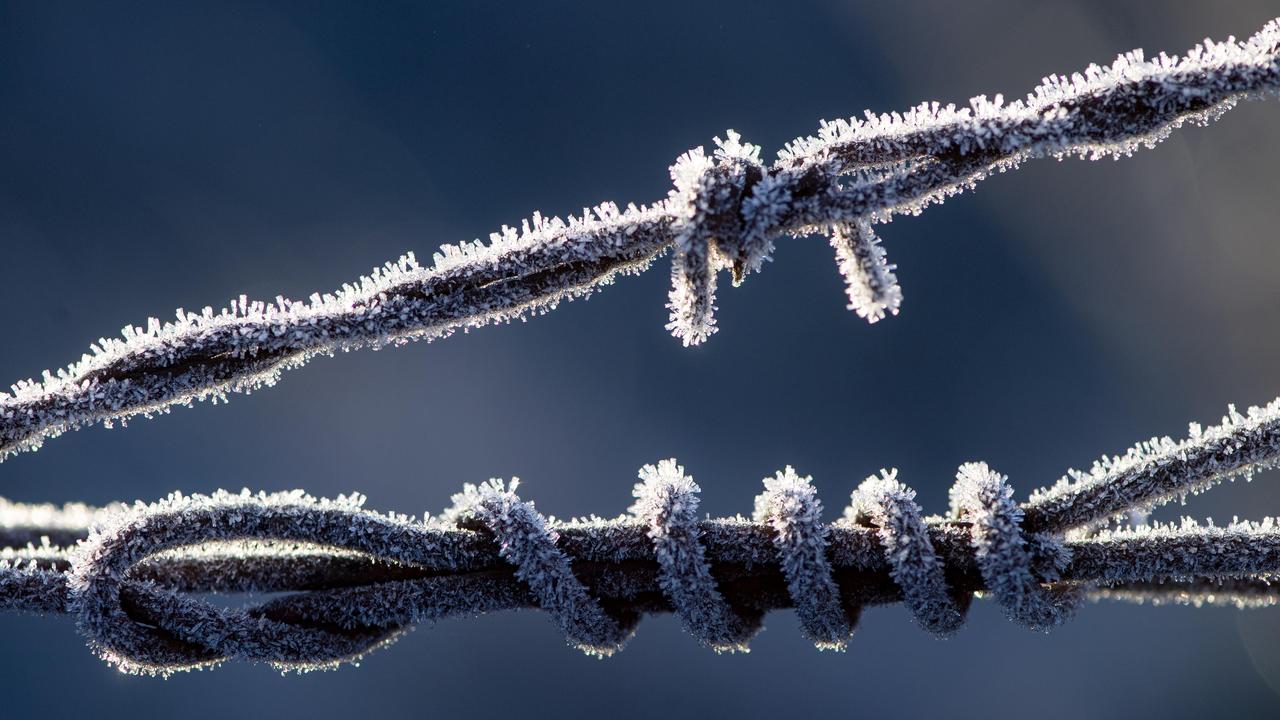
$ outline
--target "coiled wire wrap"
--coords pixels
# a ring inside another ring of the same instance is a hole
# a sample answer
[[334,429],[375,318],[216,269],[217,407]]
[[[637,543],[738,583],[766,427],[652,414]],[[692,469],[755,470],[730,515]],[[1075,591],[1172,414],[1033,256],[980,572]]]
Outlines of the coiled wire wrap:
[[[752,518],[698,519],[698,487],[673,459],[642,468],[631,515],[612,520],[549,521],[500,480],[467,487],[443,515],[424,521],[367,511],[360,496],[321,501],[299,493],[172,496],[155,504],[103,510],[0,506],[0,539],[9,544],[0,567],[0,609],[73,615],[95,651],[122,670],[163,674],[237,659],[292,669],[311,669],[353,660],[394,639],[415,623],[514,608],[542,608],[553,617],[571,644],[600,657],[621,649],[645,613],[671,611],[698,641],[716,650],[744,650],[769,609],[794,606],[805,635],[821,649],[845,646],[864,606],[903,601],[923,628],[944,637],[958,630],[975,591],[994,597],[1011,619],[1039,631],[1058,625],[1089,595],[1138,600],[1222,601],[1235,594],[1241,607],[1275,602],[1267,580],[1280,570],[1280,527],[1273,523],[1144,532],[1140,530],[1076,537],[1026,531],[1025,513],[1038,504],[1017,505],[1005,478],[977,462],[960,467],[947,517],[923,517],[911,491],[887,471],[860,484],[842,518],[826,525],[812,481],[789,468],[766,480]],[[190,594],[212,592],[292,593],[246,608],[225,608]],[[41,529],[35,522],[81,540],[71,551],[50,545],[11,547]]]

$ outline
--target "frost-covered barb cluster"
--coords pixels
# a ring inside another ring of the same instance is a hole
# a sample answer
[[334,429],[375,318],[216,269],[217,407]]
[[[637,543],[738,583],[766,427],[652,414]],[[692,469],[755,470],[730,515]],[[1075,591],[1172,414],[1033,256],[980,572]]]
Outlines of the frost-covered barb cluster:
[[[1065,622],[1084,598],[1260,607],[1280,601],[1280,521],[1121,526],[1118,519],[1280,462],[1280,400],[1241,415],[1232,408],[1219,426],[1193,429],[1188,439],[1150,441],[1017,503],[1006,478],[980,462],[959,467],[948,513],[927,517],[892,469],[870,477],[855,489],[841,518],[827,523],[811,480],[788,468],[765,480],[751,519],[699,517],[697,484],[674,459],[642,467],[629,515],[556,521],[516,495],[517,481],[467,485],[443,514],[420,518],[367,511],[361,495],[320,501],[302,493],[174,495],[157,503],[99,509],[4,503],[0,511],[0,610],[72,614],[95,652],[124,671],[163,674],[239,659],[299,670],[338,666],[394,640],[415,623],[517,608],[541,608],[553,617],[571,644],[604,657],[623,647],[645,614],[672,611],[692,636],[715,651],[744,651],[770,609],[794,607],[804,632],[820,648],[843,648],[865,607],[903,601],[922,628],[944,637],[958,630],[976,592],[995,600],[1012,621],[1043,631]],[[252,607],[212,603],[208,593],[272,593],[275,597]]]
[[179,312],[172,322],[149,319],[145,327],[125,327],[122,338],[100,339],[79,362],[0,395],[0,460],[66,431],[99,422],[107,424],[274,384],[282,370],[298,366],[317,355],[447,336],[455,331],[545,313],[562,302],[585,296],[621,275],[643,271],[662,253],[674,249],[669,330],[686,344],[699,344],[715,332],[716,275],[727,268],[737,284],[769,259],[776,237],[828,233],[848,289],[850,307],[871,323],[898,312],[902,297],[896,278],[871,228],[899,214],[913,214],[996,173],[1036,157],[1119,157],[1154,144],[1185,122],[1205,123],[1243,99],[1275,94],[1280,86],[1280,21],[1273,21],[1247,41],[1205,42],[1181,57],[1124,54],[1108,67],[1093,66],[1070,77],[1050,76],[1023,100],[975,98],[965,107],[925,103],[905,112],[824,123],[818,135],[791,141],[771,166],[762,164],[760,150],[730,131],[710,156],[701,147],[684,154],[671,169],[674,187],[668,198],[647,206],[603,204],[564,220],[535,214],[518,229],[505,226],[488,241],[441,247],[430,267],[420,266],[411,253],[332,293],[312,295],[308,300],[251,301],[243,295],[221,311]]

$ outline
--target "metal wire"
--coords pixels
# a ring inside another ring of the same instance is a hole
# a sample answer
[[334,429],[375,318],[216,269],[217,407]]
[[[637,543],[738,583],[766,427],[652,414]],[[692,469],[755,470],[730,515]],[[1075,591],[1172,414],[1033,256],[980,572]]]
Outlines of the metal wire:
[[660,254],[673,249],[670,331],[688,345],[703,341],[716,331],[714,309],[717,273],[730,269],[736,284],[763,265],[779,235],[831,232],[839,267],[849,286],[850,307],[871,322],[897,312],[902,298],[893,271],[869,226],[898,214],[911,214],[1034,157],[1118,157],[1156,143],[1185,122],[1206,123],[1240,101],[1275,93],[1280,86],[1280,21],[1272,21],[1247,42],[1203,43],[1181,58],[1127,53],[1105,68],[1094,66],[1069,78],[1051,75],[1022,102],[975,97],[965,109],[928,102],[906,112],[826,123],[817,136],[796,139],[766,168],[756,147],[730,131],[711,156],[699,147],[681,156],[671,170],[674,188],[666,199],[647,206],[603,204],[566,220],[535,214],[518,229],[505,227],[489,241],[442,247],[431,267],[421,267],[411,253],[334,293],[312,295],[309,300],[251,301],[242,295],[221,311],[179,312],[172,323],[150,318],[145,327],[126,326],[120,339],[101,338],[79,362],[0,394],[0,461],[69,430],[96,423],[110,423],[274,384],[283,370],[300,366],[316,355],[446,336],[456,331],[548,312],[561,302],[588,295],[619,276],[645,270]]
[[[1222,423],[1180,442],[1150,442],[1127,454],[1120,479],[1082,475],[1019,506],[1005,477],[978,463],[960,467],[948,514],[925,518],[907,487],[890,471],[869,478],[854,491],[843,518],[826,524],[810,479],[789,468],[766,480],[752,518],[698,519],[698,486],[673,459],[642,468],[630,516],[550,522],[500,480],[467,487],[440,517],[419,519],[367,511],[360,496],[318,500],[303,493],[176,495],[155,503],[104,509],[0,504],[0,537],[12,545],[0,553],[0,609],[73,615],[94,651],[124,671],[165,674],[237,659],[299,670],[332,667],[392,641],[414,623],[516,608],[539,608],[551,614],[572,644],[592,654],[608,655],[623,647],[645,613],[673,611],[693,637],[717,651],[745,649],[769,609],[795,607],[806,635],[820,648],[843,648],[865,606],[904,601],[922,627],[943,637],[957,631],[975,593],[994,598],[1012,620],[1041,631],[1065,622],[1084,598],[1225,603],[1254,607],[1275,601],[1268,582],[1280,571],[1280,526],[1273,522],[1098,529],[1118,511],[1145,508],[1270,465],[1280,458],[1280,402],[1241,415],[1232,411]],[[1227,447],[1214,465],[1178,465],[1180,493],[1173,490],[1168,468],[1193,446]],[[199,595],[212,592],[288,594],[248,608],[222,608]],[[1064,494],[1080,505],[1050,532],[1033,529],[1027,518],[1049,506],[1061,508]],[[1114,491],[1103,505],[1091,501],[1102,483]],[[54,533],[76,547],[57,547],[47,540]],[[31,537],[43,537],[40,545],[11,546]]]
[[[165,674],[235,659],[303,670],[339,665],[393,640],[417,622],[517,608],[540,608],[553,617],[572,645],[602,656],[621,649],[646,613],[673,612],[696,640],[720,652],[744,649],[770,609],[795,607],[804,634],[820,648],[844,648],[864,607],[902,601],[924,629],[945,636],[959,629],[974,595],[994,598],[1011,619],[1038,631],[1060,625],[1085,598],[1255,606],[1275,604],[1270,581],[1280,570],[1280,526],[1274,521],[1115,528],[1115,519],[1272,466],[1280,459],[1280,400],[1191,433],[1185,440],[1155,439],[1068,476],[1018,505],[1006,478],[980,463],[961,466],[946,515],[926,517],[893,471],[861,483],[841,519],[827,523],[810,480],[789,468],[766,480],[752,518],[698,518],[698,486],[673,459],[642,469],[630,515],[613,520],[550,521],[499,480],[466,488],[442,516],[419,520],[365,510],[361,496],[320,501],[303,493],[176,495],[155,503],[105,508],[0,503],[0,610],[73,615],[93,650],[124,671]],[[925,104],[903,115],[828,123],[818,136],[791,142],[771,167],[732,131],[711,157],[695,148],[673,165],[669,198],[646,208],[603,205],[567,221],[536,216],[520,231],[504,228],[490,243],[443,248],[430,269],[408,256],[331,295],[261,304],[242,297],[222,312],[182,313],[174,323],[125,328],[124,340],[102,340],[78,363],[0,396],[0,459],[84,424],[114,421],[274,383],[280,371],[319,354],[426,338],[548,310],[673,251],[670,330],[688,345],[712,335],[717,272],[730,269],[736,282],[763,265],[778,235],[829,231],[853,309],[872,322],[897,312],[902,294],[870,224],[920,209],[1033,157],[1126,155],[1186,122],[1206,122],[1235,103],[1280,89],[1280,20],[1245,42],[1205,43],[1181,58],[1145,59],[1136,51],[1072,79],[1050,77],[1025,101],[977,98],[965,109]],[[209,593],[287,593],[246,608],[224,608],[200,596]]]

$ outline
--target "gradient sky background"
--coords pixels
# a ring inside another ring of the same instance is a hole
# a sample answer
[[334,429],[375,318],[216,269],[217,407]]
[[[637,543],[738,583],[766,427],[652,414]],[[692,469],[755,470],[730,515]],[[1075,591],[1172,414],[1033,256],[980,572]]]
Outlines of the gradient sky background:
[[[1280,103],[1247,103],[1208,129],[1186,128],[1155,150],[1121,162],[1039,161],[881,232],[906,294],[902,315],[870,328],[845,309],[840,278],[822,239],[785,241],[764,273],[720,294],[720,334],[688,351],[664,333],[666,265],[534,321],[403,348],[317,360],[267,391],[113,430],[82,430],[0,465],[0,494],[19,501],[154,499],[173,490],[305,488],[319,496],[360,490],[375,509],[439,511],[463,482],[520,475],[525,496],[556,516],[624,511],[639,465],[676,455],[696,477],[709,513],[749,512],[761,478],[789,463],[813,476],[833,517],[861,477],[894,465],[930,512],[943,508],[957,464],[981,458],[1009,476],[1022,495],[1105,452],[1221,416],[1227,402],[1262,404],[1280,393],[1279,203]],[[731,127],[772,153],[825,118],[998,92],[1020,97],[1049,72],[1073,72],[1134,47],[1181,52],[1204,37],[1248,36],[1280,12],[1274,2],[810,2],[574,3],[256,4],[0,3],[0,382],[24,379],[77,358],[95,338],[176,309],[331,289],[404,252],[482,236],[535,210],[560,215],[603,200],[650,201],[665,195],[672,159]],[[976,603],[960,636],[939,642],[914,627],[901,607],[868,611],[847,653],[818,653],[802,639],[791,613],[775,613],[747,656],[719,657],[700,647],[669,617],[647,619],[626,652],[601,662],[568,648],[544,614],[513,613],[422,628],[354,668],[296,677],[242,664],[162,681],[118,675],[88,652],[69,619],[0,616],[0,716],[327,717],[581,715],[881,713],[1034,717],[1273,716],[1280,705],[1280,612],[1089,605],[1062,631],[1040,636],[1009,624],[991,602]],[[1274,473],[1166,510],[1161,517],[1280,514]]]

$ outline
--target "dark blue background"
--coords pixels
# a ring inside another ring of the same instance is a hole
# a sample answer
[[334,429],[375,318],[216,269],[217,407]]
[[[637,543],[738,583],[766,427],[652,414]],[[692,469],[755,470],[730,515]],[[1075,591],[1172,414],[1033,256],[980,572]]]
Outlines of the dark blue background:
[[[760,478],[789,463],[814,476],[833,517],[861,477],[895,465],[929,511],[942,508],[957,464],[984,458],[1026,492],[1146,436],[1183,433],[1187,420],[1217,421],[1227,402],[1264,403],[1280,392],[1277,168],[1280,162],[1280,104],[1248,103],[1208,129],[1185,129],[1158,149],[1118,163],[1039,162],[881,232],[906,294],[902,315],[870,328],[844,308],[841,282],[822,239],[785,240],[765,273],[720,296],[722,332],[690,351],[664,333],[666,265],[538,320],[403,348],[320,359],[270,390],[115,430],[87,429],[0,465],[0,494],[22,501],[152,499],[174,490],[305,488],[320,496],[358,490],[379,510],[438,511],[463,482],[519,475],[541,511],[562,515],[623,512],[639,465],[676,455],[699,481],[709,513],[749,512]],[[1274,2],[848,2],[781,3],[64,4],[0,2],[0,382],[64,364],[122,325],[247,295],[266,298],[330,289],[411,248],[427,259],[438,244],[480,237],[533,211],[560,215],[602,200],[650,202],[667,192],[667,164],[731,126],[772,152],[822,119],[996,92],[1020,97],[1046,73],[1075,71],[1136,46],[1180,52],[1204,37],[1247,36],[1280,11]],[[1070,626],[1045,637],[1008,624],[991,602],[977,602],[961,635],[939,642],[916,629],[900,607],[868,612],[847,654],[817,653],[800,636],[791,613],[775,613],[747,656],[719,657],[697,646],[669,616],[646,621],[626,652],[603,662],[569,649],[543,614],[508,614],[423,628],[355,668],[285,679],[265,667],[238,665],[163,681],[118,675],[91,655],[67,618],[0,617],[0,716],[326,717],[584,715],[875,713],[1048,717],[1271,716],[1280,686],[1280,613],[1089,605]],[[1270,473],[1162,513],[1258,517],[1280,511],[1280,494]]]

